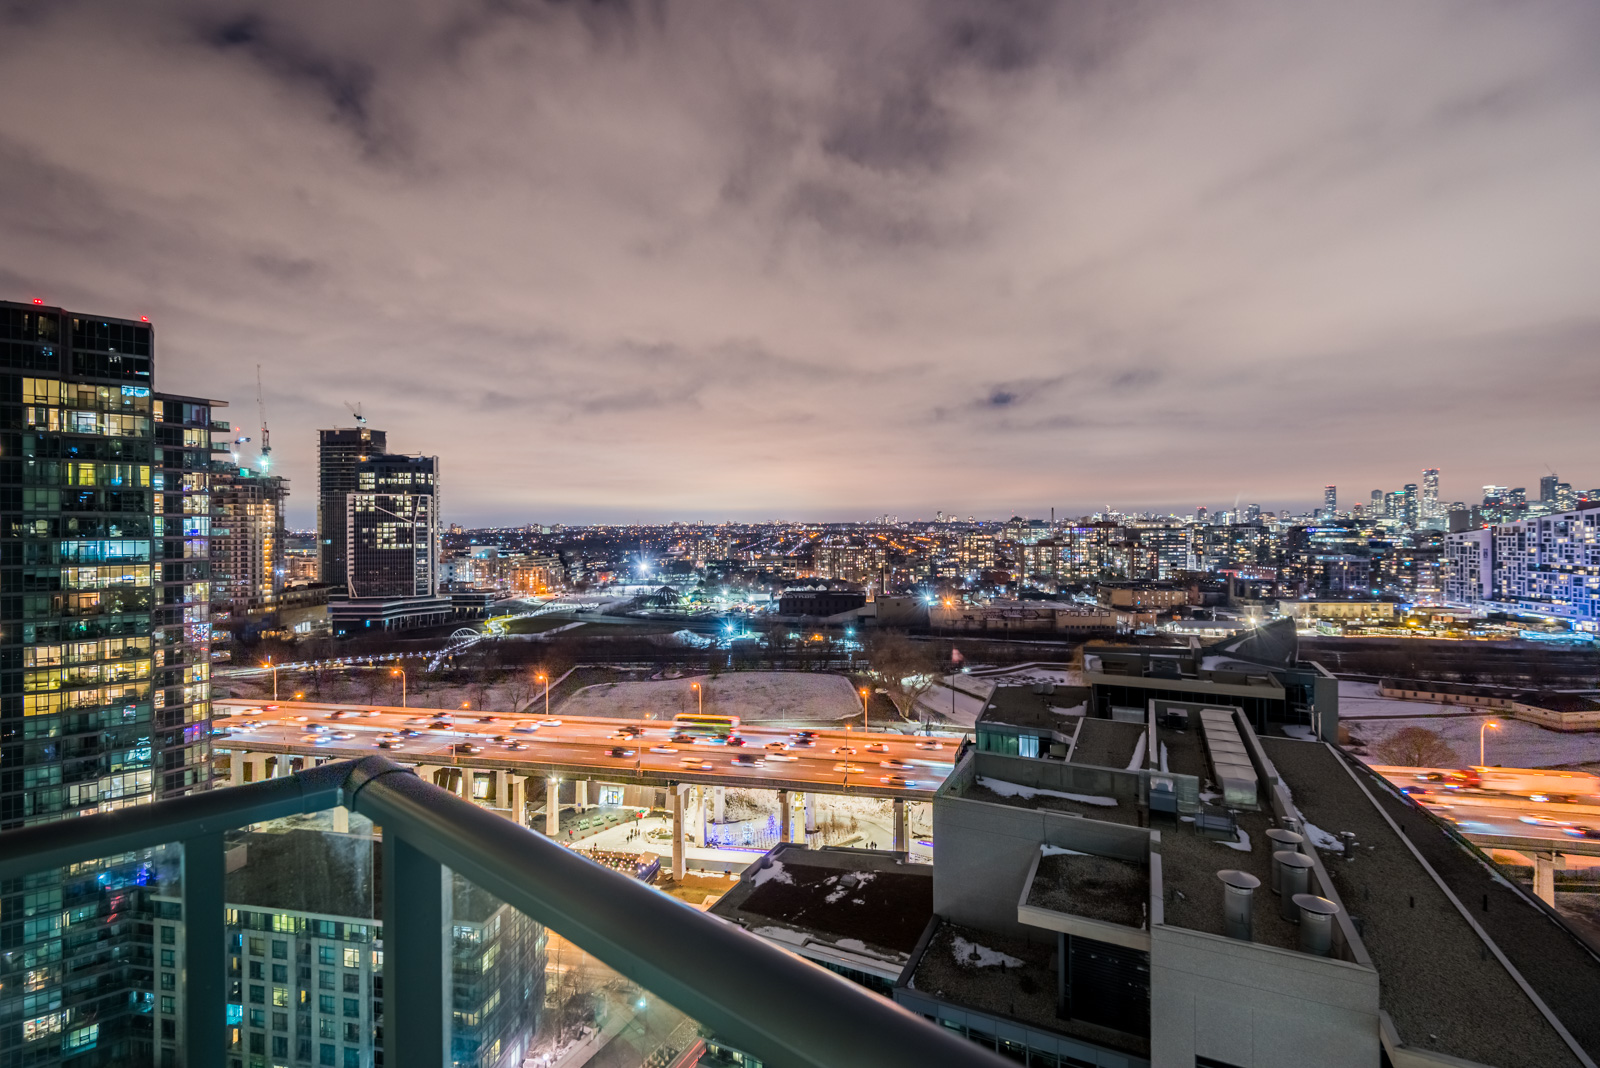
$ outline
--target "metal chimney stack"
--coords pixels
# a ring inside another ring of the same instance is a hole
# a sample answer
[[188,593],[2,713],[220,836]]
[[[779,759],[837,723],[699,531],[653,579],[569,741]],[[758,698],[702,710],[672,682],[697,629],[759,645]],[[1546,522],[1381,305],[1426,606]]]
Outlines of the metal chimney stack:
[[[1279,851],[1292,852],[1302,852],[1301,845],[1304,841],[1304,836],[1291,830],[1279,828],[1271,828],[1265,832],[1272,845],[1268,847],[1274,854]],[[1279,867],[1275,862],[1272,866],[1272,889],[1274,893],[1280,893],[1279,876]]]
[[1292,901],[1299,911],[1301,928],[1299,938],[1299,947],[1302,952],[1322,956],[1331,956],[1333,940],[1334,918],[1341,909],[1337,904],[1323,897],[1307,893],[1294,895]]
[[1307,893],[1309,889],[1309,877],[1313,863],[1310,858],[1298,852],[1278,851],[1273,854],[1274,867],[1277,873],[1278,890],[1280,895],[1279,909],[1281,918],[1293,923],[1299,923],[1299,910],[1293,902],[1294,895]]
[[1253,893],[1260,885],[1260,880],[1252,874],[1237,870],[1223,870],[1216,873],[1224,885],[1224,932],[1228,937],[1252,942],[1252,913]]

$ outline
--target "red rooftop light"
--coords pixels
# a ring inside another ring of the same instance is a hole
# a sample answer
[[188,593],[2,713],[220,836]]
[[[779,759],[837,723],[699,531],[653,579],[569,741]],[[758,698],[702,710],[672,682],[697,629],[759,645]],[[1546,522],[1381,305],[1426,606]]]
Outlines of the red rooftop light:
[[44,303],[42,299],[36,298],[31,302],[35,305],[41,305]]
[[148,316],[141,316],[141,322],[147,323],[151,322]]

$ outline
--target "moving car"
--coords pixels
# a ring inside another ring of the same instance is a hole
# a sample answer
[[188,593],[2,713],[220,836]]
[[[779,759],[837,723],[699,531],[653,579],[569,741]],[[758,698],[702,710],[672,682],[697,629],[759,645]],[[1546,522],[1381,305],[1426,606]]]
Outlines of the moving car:
[[857,751],[856,747],[846,745],[842,745],[832,749],[832,753],[836,755],[856,755]]
[[892,759],[880,761],[880,766],[886,768],[898,770],[910,770],[912,765],[903,761]]
[[1596,839],[1600,839],[1600,828],[1586,825],[1573,824],[1563,828],[1564,833],[1570,836]]
[[634,757],[637,753],[636,749],[620,746],[616,746],[609,749],[609,755],[616,758]]
[[653,753],[664,754],[671,754],[679,751],[676,747],[667,745],[651,746],[649,751]]
[[915,785],[914,781],[903,776],[895,775],[882,776],[880,781],[887,785],[906,787],[910,787]]
[[539,725],[536,723],[519,724],[511,729],[517,733],[535,733],[538,729]]
[[452,748],[455,753],[463,755],[476,755],[483,751],[483,746],[468,742],[461,742],[455,744]]
[[508,750],[516,751],[525,750],[529,747],[524,743],[517,740],[512,740],[505,743],[504,747]]
[[562,726],[562,721],[559,719],[545,719],[538,722],[543,726],[550,727]]
[[378,748],[389,750],[399,750],[405,748],[405,743],[403,740],[391,738],[385,738],[379,740],[376,744]]
[[866,746],[867,752],[876,753],[886,753],[889,751],[886,744],[879,742],[875,742]]
[[774,741],[765,744],[764,748],[770,750],[785,750],[789,748],[788,742],[780,741]]
[[785,753],[771,753],[766,756],[766,759],[772,761],[796,762],[799,758],[791,754]]
[[757,767],[763,767],[765,762],[758,754],[738,754],[732,758],[731,763],[738,766]]
[[700,758],[692,757],[681,759],[680,765],[686,768],[710,771],[713,767],[711,763]]
[[917,743],[917,748],[924,750],[942,750],[943,744],[937,741],[926,741]]
[[865,768],[860,765],[845,763],[834,765],[834,771],[849,774],[858,774],[864,772]]

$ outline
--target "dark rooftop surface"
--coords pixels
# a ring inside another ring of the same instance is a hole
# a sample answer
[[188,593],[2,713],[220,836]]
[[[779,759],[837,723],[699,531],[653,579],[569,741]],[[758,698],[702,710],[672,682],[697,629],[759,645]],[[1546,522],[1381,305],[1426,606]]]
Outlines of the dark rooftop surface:
[[[1149,1057],[1149,1040],[1083,1021],[1058,1019],[1055,1009],[1056,978],[1052,947],[1022,939],[969,929],[941,920],[917,964],[910,983],[914,989],[935,997],[999,1017],[1020,1021],[1055,1033],[1072,1036],[1143,1057]],[[958,958],[956,939],[1017,961],[1015,965],[996,963],[984,965],[972,960],[970,948]]]
[[1052,854],[1041,857],[1027,904],[1071,915],[1114,923],[1133,928],[1146,928],[1149,896],[1148,870],[1144,866],[1121,860],[1081,854]]
[[1249,850],[1233,848],[1220,839],[1199,833],[1188,823],[1181,823],[1175,828],[1162,830],[1161,845],[1165,922],[1170,925],[1217,935],[1224,935],[1223,912],[1225,889],[1217,873],[1229,869],[1248,872],[1262,881],[1253,899],[1253,941],[1280,949],[1297,950],[1299,927],[1279,916],[1280,898],[1271,889],[1271,841],[1264,833],[1275,824],[1264,812],[1239,811],[1236,816],[1239,828],[1249,836]]
[[[1349,860],[1338,852],[1322,851],[1323,860],[1380,974],[1380,1005],[1390,1014],[1404,1044],[1503,1068],[1556,1068],[1580,1063],[1555,1032],[1387,824],[1336,755],[1321,743],[1264,737],[1262,746],[1292,790],[1294,802],[1309,822],[1327,833],[1354,832],[1356,843]],[[1600,995],[1588,978],[1599,966],[1555,925],[1507,889],[1497,886],[1475,858],[1443,835],[1430,816],[1415,811],[1401,826],[1447,880],[1499,945],[1582,1040],[1600,1035],[1600,1019],[1594,1011]],[[1574,981],[1563,998],[1552,997],[1553,989]],[[1484,893],[1491,898],[1487,913],[1478,905]],[[1375,777],[1367,776],[1368,789],[1378,796]],[[1553,956],[1543,963],[1535,959],[1547,951]]]
[[1201,780],[1202,787],[1207,776],[1206,758],[1201,744],[1198,714],[1191,714],[1189,727],[1183,731],[1157,727],[1158,744],[1165,746],[1167,751],[1167,770],[1173,773],[1194,776]]
[[1041,694],[1034,692],[1034,686],[997,686],[979,719],[979,724],[992,723],[1027,729],[1049,730],[1070,733],[1078,719],[1064,710],[1085,708],[1091,694],[1088,687],[1057,685],[1053,693]]
[[1082,725],[1071,758],[1071,763],[1118,769],[1126,769],[1134,754],[1138,739],[1145,732],[1142,724],[1117,722],[1105,719],[1086,719]]
[[782,865],[782,874],[755,884],[748,874],[713,906],[713,911],[727,918],[744,918],[755,924],[761,918],[813,931],[832,939],[852,939],[908,955],[915,947],[933,912],[933,883],[931,865],[897,864],[883,854],[845,849],[808,850],[791,848],[780,851],[775,862]]
[[992,802],[1021,808],[1050,810],[1077,814],[1105,822],[1136,826],[1140,824],[1140,813],[1137,804],[1131,801],[1120,801],[1114,806],[1097,805],[1056,796],[1038,790],[1030,796],[997,792],[976,780],[962,790],[960,796],[967,799]]

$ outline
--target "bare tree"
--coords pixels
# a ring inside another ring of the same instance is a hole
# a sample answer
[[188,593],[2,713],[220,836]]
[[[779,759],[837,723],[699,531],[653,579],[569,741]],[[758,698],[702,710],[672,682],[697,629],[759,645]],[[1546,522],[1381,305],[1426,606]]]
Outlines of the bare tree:
[[1385,738],[1374,747],[1375,755],[1383,762],[1391,765],[1415,767],[1461,767],[1461,759],[1439,732],[1421,726],[1410,726],[1399,729]]
[[870,665],[869,674],[886,693],[902,719],[914,720],[916,701],[935,685],[941,673],[941,664],[926,643],[914,642],[901,632],[883,631],[874,634],[867,644],[866,652]]
[[525,670],[515,670],[508,681],[501,689],[507,704],[507,711],[514,714],[523,711],[533,700],[535,696],[542,693],[542,688],[536,682],[533,672]]

